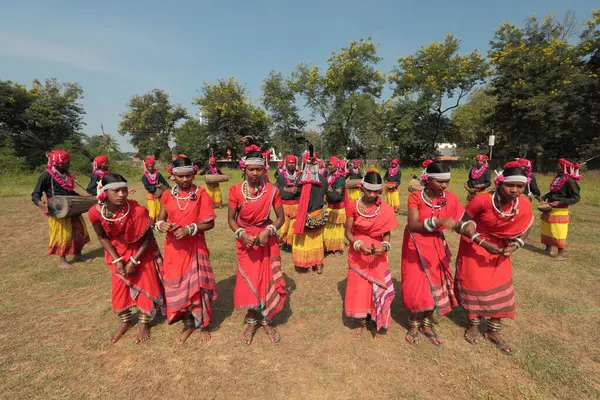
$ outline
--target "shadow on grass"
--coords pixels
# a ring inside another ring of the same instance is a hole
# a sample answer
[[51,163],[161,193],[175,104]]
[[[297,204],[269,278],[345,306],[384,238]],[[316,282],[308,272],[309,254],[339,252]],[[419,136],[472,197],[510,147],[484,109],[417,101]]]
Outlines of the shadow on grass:
[[98,248],[88,251],[87,253],[83,253],[83,256],[89,258],[97,259],[98,258],[104,259],[105,253],[103,248],[102,247],[98,247]]
[[544,248],[540,248],[528,243],[526,243],[523,247],[524,250],[527,250],[531,252],[543,255],[546,255],[545,250],[545,246]]
[[392,280],[395,291],[396,291],[394,299],[391,306],[391,316],[394,321],[404,328],[408,330],[408,322],[410,314],[408,310],[404,308],[402,297],[401,282],[394,278]]
[[291,306],[291,297],[292,293],[296,290],[296,284],[294,280],[290,276],[283,272],[283,276],[285,283],[285,288],[288,294],[285,301],[283,308],[273,319],[276,325],[286,324],[293,313]]
[[231,276],[218,282],[217,283],[216,291],[219,298],[213,303],[213,314],[211,318],[211,330],[216,331],[220,329],[221,325],[226,319],[232,315],[234,307],[233,295],[236,277],[235,275],[231,275]]

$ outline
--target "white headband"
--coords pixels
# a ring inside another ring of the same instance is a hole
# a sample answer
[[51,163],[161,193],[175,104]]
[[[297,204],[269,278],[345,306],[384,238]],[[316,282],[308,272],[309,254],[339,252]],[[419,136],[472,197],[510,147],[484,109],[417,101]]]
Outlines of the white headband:
[[252,158],[248,158],[245,160],[245,164],[248,166],[248,165],[263,166],[265,165],[264,160],[263,158],[253,157]]
[[113,182],[115,183],[110,183],[104,186],[102,186],[101,190],[104,191],[108,190],[109,189],[113,189],[127,188],[128,186],[127,182]]
[[450,172],[444,173],[427,173],[426,171],[426,175],[430,178],[441,180],[447,180],[451,179],[451,174]]
[[370,191],[377,191],[382,190],[382,184],[376,184],[365,182],[364,179],[361,183],[363,188]]
[[194,172],[194,167],[193,165],[191,166],[183,166],[175,167],[172,169],[173,173],[190,173]]
[[515,183],[513,182],[520,183],[527,183],[528,179],[526,176],[518,175],[512,175],[510,176],[504,176],[503,184],[504,183]]

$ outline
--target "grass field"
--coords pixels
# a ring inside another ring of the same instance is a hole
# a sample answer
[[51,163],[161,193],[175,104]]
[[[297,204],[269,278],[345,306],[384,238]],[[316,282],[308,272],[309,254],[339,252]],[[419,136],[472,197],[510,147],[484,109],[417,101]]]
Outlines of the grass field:
[[[493,345],[484,341],[473,347],[462,339],[465,319],[460,309],[439,320],[438,331],[446,343],[439,349],[424,340],[415,347],[404,342],[407,313],[402,308],[400,288],[400,252],[405,213],[398,217],[402,227],[392,233],[391,268],[397,294],[392,309],[393,323],[384,340],[376,341],[366,334],[355,339],[341,319],[346,273],[345,257],[327,257],[323,275],[295,273],[290,254],[283,253],[283,268],[290,295],[284,311],[276,318],[283,341],[277,345],[271,344],[261,329],[249,348],[239,342],[244,312],[232,310],[236,260],[232,233],[227,226],[225,209],[217,211],[216,226],[207,239],[218,284],[218,295],[212,325],[212,341],[202,345],[194,336],[181,348],[173,343],[182,327],[160,323],[152,329],[152,340],[139,346],[134,343],[136,328],[114,346],[109,345],[109,335],[119,323],[110,308],[110,278],[96,237],[85,249],[96,259],[90,264],[76,264],[72,271],[55,268],[56,259],[45,256],[48,236],[46,220],[28,198],[36,177],[0,177],[0,292],[0,398],[271,398],[392,398],[481,399],[518,398],[537,399],[560,398],[585,399],[600,398],[600,346],[596,345],[600,323],[600,184],[600,175],[589,173],[581,182],[583,200],[572,209],[573,217],[569,235],[569,261],[562,264],[540,254],[539,219],[535,222],[526,247],[514,256],[514,280],[518,310],[516,320],[506,322],[503,334],[516,351],[512,357],[502,355]],[[451,190],[464,198],[465,172],[455,171]],[[144,190],[136,178],[134,200],[143,201]],[[449,233],[450,244],[456,256],[458,236]],[[546,188],[551,177],[539,176],[540,187]],[[162,247],[163,236],[156,237]]]

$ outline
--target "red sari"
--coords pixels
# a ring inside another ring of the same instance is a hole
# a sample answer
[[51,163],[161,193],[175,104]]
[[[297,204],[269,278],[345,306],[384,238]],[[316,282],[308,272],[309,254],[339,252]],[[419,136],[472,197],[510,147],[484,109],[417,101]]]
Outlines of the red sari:
[[[161,279],[163,264],[163,260],[155,240],[153,239],[151,244],[141,257],[135,273],[127,276],[117,273],[116,264],[112,264],[113,259],[109,253],[105,251],[105,261],[112,273],[112,306],[114,311],[119,313],[135,306],[143,313],[153,318],[156,314],[157,309],[164,309],[163,290]],[[101,225],[116,251],[126,265],[131,256],[135,257],[142,243],[142,239],[151,226],[148,211],[134,200],[128,200],[129,206],[129,212],[123,220],[110,222],[103,219],[98,205],[92,206],[88,213],[88,218],[93,225]],[[126,206],[111,219],[118,219],[128,211]]]
[[[192,314],[196,328],[208,326],[212,315],[212,302],[217,298],[215,277],[210,261],[210,254],[206,244],[204,232],[198,232],[196,236],[187,236],[177,241],[173,232],[167,232],[164,249],[165,259],[164,285],[167,302],[167,319],[170,324],[180,320],[186,312]],[[164,192],[160,199],[167,212],[167,221],[178,226],[186,226],[193,223],[206,223],[215,219],[212,200],[206,191],[202,187],[197,187],[196,199],[187,201],[183,200],[177,201],[170,191]],[[186,197],[189,192],[180,192],[179,197]]]
[[[364,254],[355,250],[350,246],[348,257],[348,275],[344,306],[346,316],[353,318],[365,318],[370,314],[372,320],[376,322],[377,330],[383,328],[387,329],[390,324],[390,308],[395,295],[389,265],[387,253],[377,256]],[[356,201],[350,201],[346,207],[346,216],[354,219],[352,232],[356,240],[362,240],[365,247],[370,249],[373,245],[380,247],[385,233],[389,232],[396,228],[398,224],[393,208],[386,203],[382,203],[377,215],[370,218],[362,216],[356,209]],[[377,206],[373,205],[362,214],[368,215],[375,214]]]
[[[458,304],[453,291],[453,278],[450,266],[451,258],[451,253],[444,236],[443,227],[439,227],[433,232],[426,232],[422,233],[410,232],[407,225],[404,232],[401,267],[401,283],[404,306],[412,313],[430,311],[437,308],[442,316],[447,313]],[[450,218],[457,222],[461,219],[464,213],[464,207],[453,193],[445,191],[445,199],[436,199],[434,204],[435,208],[429,205],[423,200],[422,191],[410,193],[408,204],[408,209],[418,209],[420,222],[432,217],[441,218]]]
[[[514,318],[516,314],[514,294],[512,282],[512,265],[510,257],[490,254],[480,246],[475,244],[463,236],[461,240],[458,253],[455,286],[456,295],[465,310],[469,319],[473,319],[482,316],[490,318]],[[521,195],[519,199],[519,213],[515,216],[513,221],[506,217],[501,216],[493,207],[492,194],[487,193],[475,197],[468,205],[466,211],[477,224],[477,230],[481,238],[502,248],[508,246],[508,240],[522,235],[529,229],[534,219],[530,202],[526,196]],[[508,204],[503,211],[507,213],[512,205]]]
[[[269,237],[268,243],[263,247],[256,245],[248,248],[240,240],[236,240],[237,265],[236,282],[234,290],[234,308],[239,309],[259,309],[265,318],[269,319],[282,310],[287,294],[281,268],[280,252],[277,235]],[[253,237],[264,231],[271,222],[269,218],[272,207],[282,206],[279,191],[274,185],[266,182],[265,193],[255,201],[245,199],[242,192],[242,184],[238,184],[231,187],[229,193],[229,206],[234,207],[238,210],[237,217],[237,224]]]

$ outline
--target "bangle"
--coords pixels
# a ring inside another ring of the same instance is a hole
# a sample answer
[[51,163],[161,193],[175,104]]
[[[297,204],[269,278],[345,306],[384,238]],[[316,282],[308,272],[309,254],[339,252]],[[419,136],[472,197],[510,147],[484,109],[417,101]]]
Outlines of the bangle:
[[131,256],[129,260],[131,262],[135,265],[138,265],[142,262],[137,260],[132,256]]
[[354,242],[353,246],[354,250],[358,252],[363,243],[363,241],[362,240],[358,240]]
[[119,258],[115,259],[110,263],[112,264],[116,264],[122,261],[123,259],[123,257],[119,257]]
[[167,222],[163,220],[158,220],[160,221],[156,221],[155,225],[155,229],[158,231],[161,231],[161,227],[160,229],[161,224]]
[[277,228],[275,226],[271,224],[272,225],[267,226],[267,228],[266,228],[269,232],[271,236],[273,236],[277,235]]
[[474,240],[480,236],[480,233],[476,233],[472,236],[471,236],[470,240],[473,242],[474,242],[476,241]]
[[240,239],[242,235],[245,231],[244,228],[239,228],[235,231],[235,235],[234,233],[236,239]]
[[196,223],[193,223],[185,227],[189,230],[189,235],[191,236],[195,236],[198,232],[198,227]]
[[390,242],[385,241],[381,243],[381,246],[386,249],[386,252],[389,252],[391,250],[392,246]]
[[476,230],[477,226],[477,225],[475,221],[473,220],[469,220],[461,223],[460,228],[460,233],[462,234],[466,225],[471,224],[473,224]]
[[486,241],[482,238],[481,237],[479,243],[476,243],[480,246],[482,246],[482,242],[483,243]]
[[525,244],[525,243],[522,239],[518,238],[515,238],[513,242],[510,244],[515,244],[520,248],[524,246]]
[[424,221],[424,227],[428,232],[432,232],[435,231],[436,227],[435,221],[436,219],[434,216],[433,218],[429,218]]

